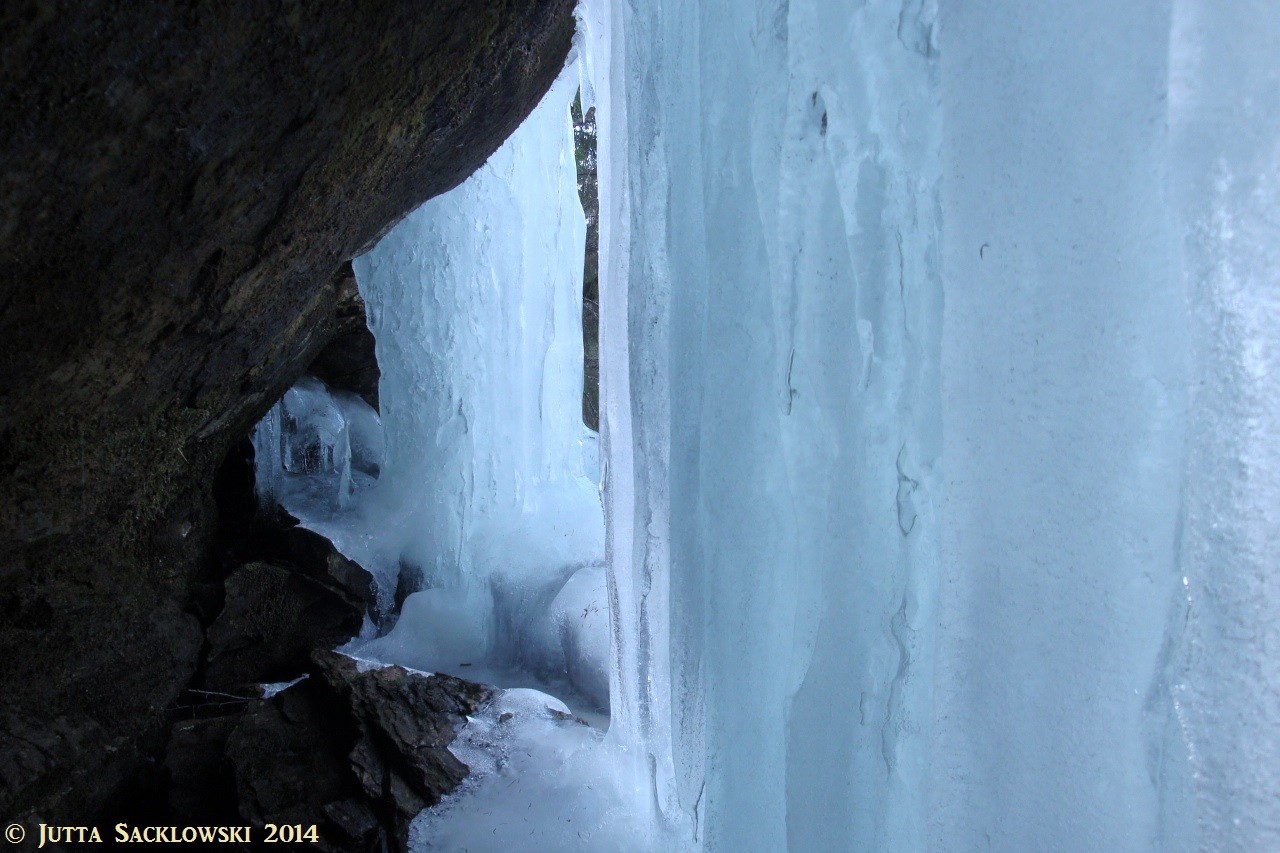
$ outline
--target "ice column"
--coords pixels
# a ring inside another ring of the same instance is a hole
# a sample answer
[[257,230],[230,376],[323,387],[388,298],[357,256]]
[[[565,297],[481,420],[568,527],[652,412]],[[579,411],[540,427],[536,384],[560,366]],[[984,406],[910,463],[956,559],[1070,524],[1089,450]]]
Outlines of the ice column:
[[[631,229],[662,229],[667,223],[661,185],[648,197],[643,169],[633,173],[634,141],[640,128],[630,127],[628,69],[658,63],[651,32],[623,28],[629,12],[625,0],[586,0],[578,6],[578,34],[581,41],[584,106],[596,109],[599,212],[601,443],[610,611],[610,741],[633,758],[618,768],[623,784],[630,786],[638,822],[669,838],[656,846],[679,847],[688,837],[674,782],[667,542],[670,528],[664,483],[668,466],[665,442],[667,399],[660,352],[652,352],[650,331],[661,341],[666,283],[653,276],[652,293],[634,287],[633,257]],[[647,199],[652,217],[632,216],[633,204]],[[661,828],[658,818],[664,811],[669,825]],[[645,301],[632,308],[633,295]]]
[[[421,571],[425,588],[407,601],[401,621],[380,650],[394,659],[429,669],[495,656],[542,669],[565,669],[564,648],[595,673],[595,698],[607,703],[603,524],[596,474],[588,462],[594,437],[581,421],[582,380],[581,296],[585,224],[576,188],[576,169],[568,106],[578,86],[577,67],[570,67],[515,134],[466,183],[415,210],[354,266],[376,339],[387,461],[377,488],[361,506],[380,561]],[[578,606],[577,621],[554,618],[585,598],[593,584],[600,600]],[[553,599],[578,570],[587,571],[555,607]]]

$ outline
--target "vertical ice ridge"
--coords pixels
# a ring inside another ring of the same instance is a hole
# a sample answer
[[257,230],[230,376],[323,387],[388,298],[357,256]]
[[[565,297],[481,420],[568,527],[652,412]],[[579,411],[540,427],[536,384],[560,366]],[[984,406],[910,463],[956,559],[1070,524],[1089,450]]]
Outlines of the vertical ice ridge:
[[910,627],[907,620],[907,599],[905,593],[900,606],[890,619],[889,626],[897,651],[897,667],[887,688],[884,721],[881,727],[881,751],[887,776],[893,776],[898,770],[898,746],[901,736],[908,733],[909,721],[909,712],[906,706],[906,692],[912,669],[911,643],[915,633]]

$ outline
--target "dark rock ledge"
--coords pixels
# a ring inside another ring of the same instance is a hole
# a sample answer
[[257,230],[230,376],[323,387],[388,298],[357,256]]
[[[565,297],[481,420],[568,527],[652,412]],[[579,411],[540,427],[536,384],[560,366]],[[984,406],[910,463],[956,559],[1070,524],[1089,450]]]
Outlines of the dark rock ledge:
[[467,776],[467,768],[447,750],[459,726],[493,696],[490,688],[445,675],[424,675],[393,666],[360,672],[355,661],[337,653],[320,651],[313,655],[308,678],[269,699],[248,700],[228,714],[175,722],[165,766],[171,780],[168,796],[174,819],[187,824],[262,825],[268,822],[319,827],[321,849],[352,851],[405,850],[410,821],[425,808],[434,805]]

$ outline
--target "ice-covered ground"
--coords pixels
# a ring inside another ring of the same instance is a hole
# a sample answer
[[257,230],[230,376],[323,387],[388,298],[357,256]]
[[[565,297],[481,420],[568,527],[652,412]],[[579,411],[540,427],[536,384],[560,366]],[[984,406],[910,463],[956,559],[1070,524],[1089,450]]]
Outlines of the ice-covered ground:
[[503,692],[483,713],[470,720],[451,749],[472,771],[459,789],[414,821],[410,841],[414,850],[479,851],[645,851],[654,849],[649,831],[635,802],[648,794],[628,781],[643,778],[642,771],[628,767],[635,759],[599,731],[574,718],[567,706],[541,692],[515,689]]

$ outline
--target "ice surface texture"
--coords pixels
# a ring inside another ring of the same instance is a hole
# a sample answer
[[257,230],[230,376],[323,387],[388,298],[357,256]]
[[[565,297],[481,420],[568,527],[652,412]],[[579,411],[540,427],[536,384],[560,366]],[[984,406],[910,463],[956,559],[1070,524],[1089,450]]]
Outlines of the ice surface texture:
[[611,563],[616,585],[615,733],[650,755],[657,810],[686,846],[715,850],[1280,849],[1280,349],[1280,20],[1271,3],[1230,0],[935,3],[931,0],[644,2],[589,2],[600,138],[603,428]]
[[1179,297],[1186,298],[1190,333],[1190,419],[1185,440],[1189,450],[1183,484],[1180,564],[1183,588],[1169,617],[1167,649],[1149,700],[1154,723],[1148,753],[1171,780],[1166,801],[1170,827],[1181,828],[1206,848],[1253,850],[1280,849],[1280,503],[1280,57],[1280,17],[1271,3],[1180,0],[1174,6],[1168,110],[1172,149],[1168,170],[1182,253]]

